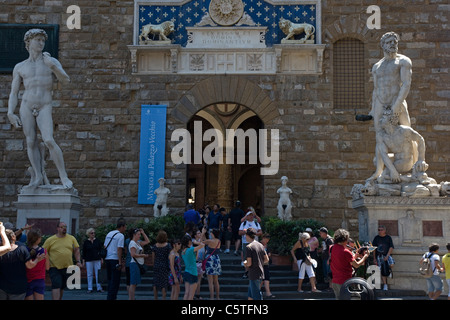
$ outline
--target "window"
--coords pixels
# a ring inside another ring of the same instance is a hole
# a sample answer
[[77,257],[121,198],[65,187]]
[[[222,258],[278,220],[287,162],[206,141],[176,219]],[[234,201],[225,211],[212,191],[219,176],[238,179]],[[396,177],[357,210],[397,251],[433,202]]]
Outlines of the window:
[[333,83],[334,91],[333,95],[334,107],[336,109],[358,109],[366,107],[367,103],[368,103],[365,98],[365,70],[364,47],[364,43],[358,39],[350,38],[345,38],[335,42],[333,46]]

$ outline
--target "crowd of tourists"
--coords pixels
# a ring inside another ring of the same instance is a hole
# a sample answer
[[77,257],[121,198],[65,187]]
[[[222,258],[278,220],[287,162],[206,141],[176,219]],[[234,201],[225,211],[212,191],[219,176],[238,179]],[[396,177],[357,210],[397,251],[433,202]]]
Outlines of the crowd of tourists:
[[[184,213],[185,233],[171,240],[163,229],[156,235],[156,243],[150,245],[150,240],[142,228],[127,229],[126,221],[119,219],[115,229],[108,233],[104,241],[97,239],[93,228],[86,230],[86,239],[80,247],[75,237],[67,233],[67,225],[63,222],[58,222],[56,234],[48,238],[41,247],[42,236],[39,230],[28,225],[16,230],[11,223],[0,223],[0,300],[43,300],[46,287],[46,273],[51,281],[52,300],[61,300],[70,274],[67,269],[75,264],[81,268],[86,268],[88,292],[104,292],[98,277],[103,264],[107,274],[107,300],[116,300],[121,283],[121,275],[125,273],[128,298],[135,301],[136,289],[142,282],[142,275],[146,273],[145,260],[153,255],[153,299],[166,299],[169,292],[171,300],[189,300],[202,299],[201,284],[206,278],[209,291],[209,300],[220,299],[220,284],[219,277],[222,273],[222,265],[219,253],[234,255],[240,258],[243,269],[242,278],[248,279],[248,300],[276,299],[270,288],[270,254],[268,250],[269,234],[263,232],[260,218],[251,206],[244,212],[237,201],[235,208],[228,212],[217,204],[212,207],[206,206],[198,211],[190,204]],[[377,235],[370,244],[372,250],[353,241],[346,229],[337,229],[332,236],[324,226],[318,230],[319,241],[311,228],[299,233],[297,242],[292,245],[291,255],[298,268],[298,292],[303,292],[303,280],[308,277],[312,292],[318,292],[316,276],[319,267],[328,286],[325,290],[334,292],[336,299],[341,299],[342,286],[354,276],[365,277],[365,271],[359,272],[361,266],[367,267],[370,261],[379,267],[383,290],[388,290],[388,279],[392,274],[395,262],[392,256],[394,245],[384,226],[379,226]],[[443,283],[439,273],[445,272],[447,283],[450,287],[450,244],[446,244],[448,252],[440,259],[438,244],[432,243],[420,262],[429,260],[432,273],[427,279],[427,292],[430,299],[435,300],[443,293]],[[234,252],[230,251],[233,242]],[[180,298],[183,287],[184,294]]]

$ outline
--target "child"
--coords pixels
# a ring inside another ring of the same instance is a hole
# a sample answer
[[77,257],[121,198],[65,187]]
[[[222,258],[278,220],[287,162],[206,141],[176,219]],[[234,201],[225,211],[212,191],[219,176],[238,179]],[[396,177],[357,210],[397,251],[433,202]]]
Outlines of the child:
[[27,282],[27,288],[25,300],[44,300],[45,284],[45,273],[47,268],[48,270],[50,266],[47,253],[45,249],[39,246],[41,239],[41,234],[39,230],[29,230],[27,237],[28,248],[32,260],[36,260],[37,263],[36,266],[30,269],[26,268]]
[[169,279],[169,283],[172,287],[171,294],[171,300],[178,300],[180,291],[180,285],[182,281],[181,266],[181,258],[179,252],[181,248],[181,241],[177,239],[172,242],[172,249],[169,255],[169,264],[170,268]]
[[[198,278],[197,266],[196,261],[196,253],[205,246],[201,243],[195,247],[192,246],[192,239],[189,235],[185,235],[181,240],[181,247],[182,251],[181,255],[184,262],[185,267],[185,271],[183,275],[183,279],[185,284],[185,289],[184,300],[193,300],[194,295],[196,290]],[[205,228],[202,229],[205,230]]]
[[[270,277],[269,266],[269,262],[268,262],[263,265],[264,271],[264,277],[263,284],[265,288],[265,292],[266,298],[275,298],[275,296],[271,293],[270,288]],[[264,233],[260,242],[263,244],[265,250],[270,260],[271,255],[268,249],[267,245],[270,239],[270,235],[268,233]]]

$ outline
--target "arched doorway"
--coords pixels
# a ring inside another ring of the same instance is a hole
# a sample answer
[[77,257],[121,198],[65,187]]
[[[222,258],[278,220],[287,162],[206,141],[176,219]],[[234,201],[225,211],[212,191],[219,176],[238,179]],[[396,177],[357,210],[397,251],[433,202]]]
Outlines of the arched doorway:
[[[280,109],[272,94],[271,90],[243,76],[233,75],[214,75],[206,78],[193,85],[179,100],[170,112],[171,119],[175,122],[172,124],[180,129],[186,129],[191,132],[197,115],[205,126],[209,124],[211,128],[219,127],[217,119],[222,107],[216,108],[212,113],[207,110],[217,104],[228,103],[234,103],[244,110],[229,127],[235,129],[244,127],[252,116],[259,120],[259,126],[269,130],[275,123],[280,115]],[[205,181],[204,167],[194,165],[196,163],[192,161],[180,170],[184,170],[186,182],[185,203],[195,200],[196,207],[201,208],[205,201],[205,185],[199,182]],[[230,204],[239,197],[239,180],[242,176],[234,178],[232,183],[233,187],[225,190],[233,190],[233,195],[227,195]],[[258,183],[261,188],[260,205],[260,214],[264,213],[265,202],[264,197],[264,183]],[[238,165],[234,164],[230,167],[232,172],[236,172]],[[249,200],[249,204],[244,202],[242,206],[256,205]],[[210,171],[214,170],[214,166],[210,164]],[[196,194],[197,199],[193,199],[193,193]],[[243,175],[248,170],[242,170]],[[226,207],[223,202],[219,205]],[[231,110],[232,105],[227,108]],[[261,181],[264,176],[260,176]],[[226,126],[221,129],[225,130]]]
[[[253,206],[259,214],[263,214],[263,177],[259,174],[261,165],[258,160],[251,157],[257,155],[258,133],[263,127],[263,122],[254,112],[245,106],[235,103],[222,102],[211,104],[200,110],[191,118],[186,126],[191,136],[191,150],[194,150],[191,161],[187,168],[187,198],[198,210],[206,204],[210,205],[217,204],[228,209],[232,208],[238,198],[241,202],[243,208]],[[216,160],[223,159],[212,163],[204,160],[210,153]],[[194,145],[201,133],[201,150]],[[211,139],[208,133],[215,129],[218,134]],[[223,149],[215,149],[210,146],[216,143]],[[202,152],[202,160],[199,164],[198,152]],[[222,143],[215,142],[216,138],[223,139]],[[223,150],[221,155],[215,154],[219,150]],[[196,151],[197,161],[194,160]],[[238,143],[244,141],[243,145]]]

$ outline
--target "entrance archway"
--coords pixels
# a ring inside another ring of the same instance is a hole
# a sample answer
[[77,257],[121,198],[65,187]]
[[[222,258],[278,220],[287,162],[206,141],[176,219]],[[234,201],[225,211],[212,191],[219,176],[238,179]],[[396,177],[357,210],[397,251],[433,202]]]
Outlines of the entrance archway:
[[[263,214],[263,177],[259,174],[261,164],[250,157],[257,145],[258,133],[263,127],[262,121],[253,111],[246,107],[235,103],[216,103],[202,109],[194,115],[188,123],[187,127],[191,137],[197,136],[191,140],[191,150],[195,150],[193,139],[199,139],[198,134],[201,127],[201,136],[205,138],[205,132],[215,129],[220,132],[219,136],[223,138],[222,146],[226,147],[233,142],[232,159],[230,164],[228,149],[224,148],[223,161],[219,163],[206,163],[203,158],[202,163],[195,163],[193,154],[191,161],[187,168],[187,198],[189,202],[194,203],[196,208],[200,209],[206,204],[212,205],[216,203],[229,210],[234,206],[234,202],[239,199],[244,209],[250,206],[254,207],[259,214]],[[201,150],[203,157],[211,150],[215,156],[215,151],[208,147],[213,143],[209,140],[202,142]],[[235,132],[239,129],[242,135],[238,138],[232,137],[233,141],[227,140],[227,132]],[[237,146],[238,139],[243,139],[244,145]]]
[[[254,128],[271,127],[280,115],[278,105],[272,98],[271,89],[266,89],[243,76],[218,75],[206,78],[197,83],[183,95],[171,111],[171,118],[176,126],[186,128],[192,132],[190,127],[196,119],[202,121],[203,129],[210,128],[217,128],[221,130],[226,130],[227,126],[221,126],[217,120],[221,112],[226,111],[225,106],[216,106],[220,104],[228,104],[227,108],[234,108],[231,104],[239,106],[244,112],[240,113],[228,127],[232,129],[243,128],[247,126]],[[186,166],[186,203],[193,200],[193,193],[196,193],[195,206],[199,209],[205,204],[212,205],[214,200],[205,198],[205,185],[198,181],[205,181],[205,171],[201,165],[191,164]],[[238,172],[242,173],[238,178],[234,177],[232,182],[226,181],[227,185],[231,183],[233,187],[225,190],[233,190],[232,194],[226,193],[220,197],[226,197],[226,203],[218,203],[224,207],[230,208],[241,193],[239,188],[252,189],[247,184],[239,181],[245,176],[249,177],[252,171],[248,168],[242,167],[235,164],[226,170],[233,172],[233,176]],[[244,202],[243,198],[240,199],[244,208],[248,206],[257,206],[262,215],[264,211],[264,192],[263,183],[254,182],[259,185],[259,204],[250,199]],[[214,169],[219,176],[219,168],[209,164],[210,176],[214,176]],[[213,113],[207,108],[215,108]],[[252,124],[252,121],[257,121],[258,125]],[[264,178],[258,175],[260,182]],[[258,189],[256,184],[254,190]]]

